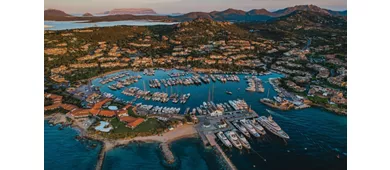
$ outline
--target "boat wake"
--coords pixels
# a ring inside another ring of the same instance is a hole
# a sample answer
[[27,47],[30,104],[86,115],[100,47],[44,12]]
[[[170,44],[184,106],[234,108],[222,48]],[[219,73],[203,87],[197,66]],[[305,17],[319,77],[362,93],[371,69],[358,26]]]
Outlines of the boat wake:
[[267,109],[265,110],[273,116],[275,116],[280,117],[286,120],[291,120],[291,119],[280,114],[271,110]]

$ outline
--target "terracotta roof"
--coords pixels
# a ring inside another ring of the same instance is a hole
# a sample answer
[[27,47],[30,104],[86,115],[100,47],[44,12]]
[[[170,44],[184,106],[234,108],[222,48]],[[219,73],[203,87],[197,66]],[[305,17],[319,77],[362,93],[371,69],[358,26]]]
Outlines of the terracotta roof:
[[109,110],[101,110],[98,114],[102,116],[108,117],[112,117],[115,116],[115,111]]
[[88,116],[90,114],[89,109],[76,109],[78,110],[74,110],[71,114],[71,115],[76,117],[81,116]]
[[91,110],[90,108],[90,113],[94,115],[97,115],[100,111],[100,109],[96,109],[92,108]]
[[124,116],[120,118],[120,121],[128,123],[135,121],[137,118],[129,116]]
[[142,123],[144,120],[143,118],[137,118],[136,120],[132,122],[127,124],[127,126],[135,128],[133,127],[135,127]]
[[76,106],[71,104],[63,104],[60,106],[64,109],[69,111],[79,107]]
[[125,110],[128,110],[132,105],[133,104],[128,104],[121,109]]
[[52,104],[54,105],[45,106],[44,108],[45,112],[47,110],[51,110],[59,108],[61,105],[62,104]]
[[93,109],[99,109],[106,103],[112,100],[112,99],[107,98],[101,101],[96,103],[93,107]]

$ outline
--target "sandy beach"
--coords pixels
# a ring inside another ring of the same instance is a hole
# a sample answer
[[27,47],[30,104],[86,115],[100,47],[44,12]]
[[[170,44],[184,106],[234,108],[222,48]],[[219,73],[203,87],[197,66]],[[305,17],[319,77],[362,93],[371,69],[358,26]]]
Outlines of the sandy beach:
[[169,143],[179,139],[191,137],[195,137],[197,134],[197,132],[193,125],[186,125],[188,124],[178,127],[171,131],[164,133],[161,135],[146,136],[142,137],[137,137],[129,139],[122,139],[112,140],[104,139],[100,140],[105,144],[104,150],[107,151],[117,146],[125,145],[131,142],[141,141],[144,142],[164,142]]

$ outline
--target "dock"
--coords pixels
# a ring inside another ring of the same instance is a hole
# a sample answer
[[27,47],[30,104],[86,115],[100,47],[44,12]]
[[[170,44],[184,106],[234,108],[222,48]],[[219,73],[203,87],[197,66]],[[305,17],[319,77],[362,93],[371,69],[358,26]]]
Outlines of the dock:
[[237,169],[227,156],[223,151],[219,145],[217,143],[215,146],[217,149],[219,154],[221,154],[221,156],[222,156],[229,167],[230,170],[237,170]]
[[103,165],[104,160],[106,151],[105,150],[105,146],[103,143],[103,146],[100,151],[98,158],[98,160],[96,166],[96,170],[101,170]]
[[[241,110],[239,111],[235,111],[225,112],[224,115],[220,116],[213,117],[204,115],[200,115],[198,116],[199,122],[195,127],[198,132],[199,135],[205,146],[210,146],[217,149],[216,150],[217,154],[221,156],[228,167],[228,169],[232,170],[236,170],[237,168],[235,166],[216,141],[216,137],[217,138],[215,134],[220,131],[224,131],[231,130],[235,129],[231,122],[242,119],[247,119],[256,118],[259,116],[254,111],[250,110],[249,111],[245,110]],[[221,119],[225,120],[227,126],[223,128],[219,128],[216,126]],[[210,122],[210,126],[203,126],[206,121]]]
[[160,147],[165,159],[166,160],[168,164],[170,164],[174,163],[175,159],[173,154],[170,149],[168,143],[164,142],[160,144]]

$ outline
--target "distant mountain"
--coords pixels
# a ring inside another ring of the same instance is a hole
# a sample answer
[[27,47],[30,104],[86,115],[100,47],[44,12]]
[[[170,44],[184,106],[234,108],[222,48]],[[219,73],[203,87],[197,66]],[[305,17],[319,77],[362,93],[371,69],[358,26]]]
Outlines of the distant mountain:
[[214,37],[225,37],[223,38],[232,37],[251,37],[248,31],[241,28],[236,25],[229,22],[218,22],[214,20],[202,18],[198,18],[190,21],[181,22],[180,24],[176,25],[174,31],[173,35],[175,35],[175,40],[184,41],[188,43],[199,44],[199,42],[206,42],[210,40]]
[[[288,15],[296,11],[306,11],[318,13],[325,15],[334,16],[346,16],[348,11],[335,11],[321,8],[317,6],[311,5],[297,5],[299,6],[290,7],[271,12],[265,9],[253,9],[247,12],[240,10],[230,8],[226,10],[222,11],[202,12],[191,12],[186,14],[180,15],[162,16],[152,15],[157,13],[151,9],[147,8],[129,8],[115,9],[99,14],[104,14],[108,16],[97,16],[88,18],[90,22],[109,21],[132,20],[150,20],[175,21],[180,22],[194,20],[198,18],[209,19],[220,21],[247,22],[264,22],[271,19]],[[45,10],[45,20],[69,21],[74,20],[85,20],[87,16],[81,17],[73,17],[69,15],[62,11],[58,10],[51,9],[49,10]]]
[[186,21],[189,20],[193,20],[199,18],[212,19],[211,15],[209,13],[203,12],[192,12],[182,15],[174,17],[174,18],[178,18],[177,19]]
[[216,12],[215,15],[224,15],[222,16],[231,15],[246,15],[246,12],[242,10],[238,10],[230,8],[224,11],[218,12]]
[[112,15],[120,15],[133,14],[131,15],[137,14],[148,15],[153,14],[157,14],[153,9],[147,8],[121,8],[119,9],[114,9],[108,12],[110,13],[107,14]]
[[298,6],[290,7],[278,10],[272,13],[276,16],[282,16],[287,15],[295,11],[310,11],[324,14],[331,15],[344,16],[346,15],[346,11],[345,11],[345,15],[343,15],[344,13],[339,11],[334,11],[326,9],[324,9],[314,5],[296,5]]
[[265,15],[262,12],[253,10],[248,12],[243,11],[230,8],[229,9],[222,11],[213,11],[209,13],[203,12],[191,12],[180,16],[172,17],[180,21],[186,21],[193,20],[198,18],[211,19],[219,21],[265,21],[271,18],[271,16]]
[[94,16],[90,13],[86,13],[81,16],[85,17],[90,17]]
[[247,15],[262,15],[271,16],[275,16],[275,14],[271,12],[270,12],[267,10],[263,8],[261,9],[253,9],[247,12]]
[[180,16],[174,17],[176,19],[180,21],[186,21],[195,19],[200,18],[204,18],[211,19],[219,21],[266,21],[272,18],[284,16],[292,13],[296,11],[310,11],[320,13],[327,15],[338,16],[346,16],[347,12],[345,11],[334,11],[326,9],[321,8],[317,6],[311,5],[297,5],[299,6],[290,7],[278,10],[274,12],[271,12],[265,9],[253,9],[247,12],[240,10],[230,8],[226,10],[222,11],[213,11],[209,13],[203,12],[191,12]]
[[287,15],[271,19],[266,22],[268,26],[272,27],[276,27],[281,30],[290,30],[288,31],[303,29],[339,29],[346,30],[347,26],[347,22],[345,18],[341,16],[336,16],[330,15],[327,13],[310,11],[306,11],[296,10]]
[[64,17],[71,16],[63,11],[55,9],[48,9],[44,11],[44,15],[47,16],[51,16]]

